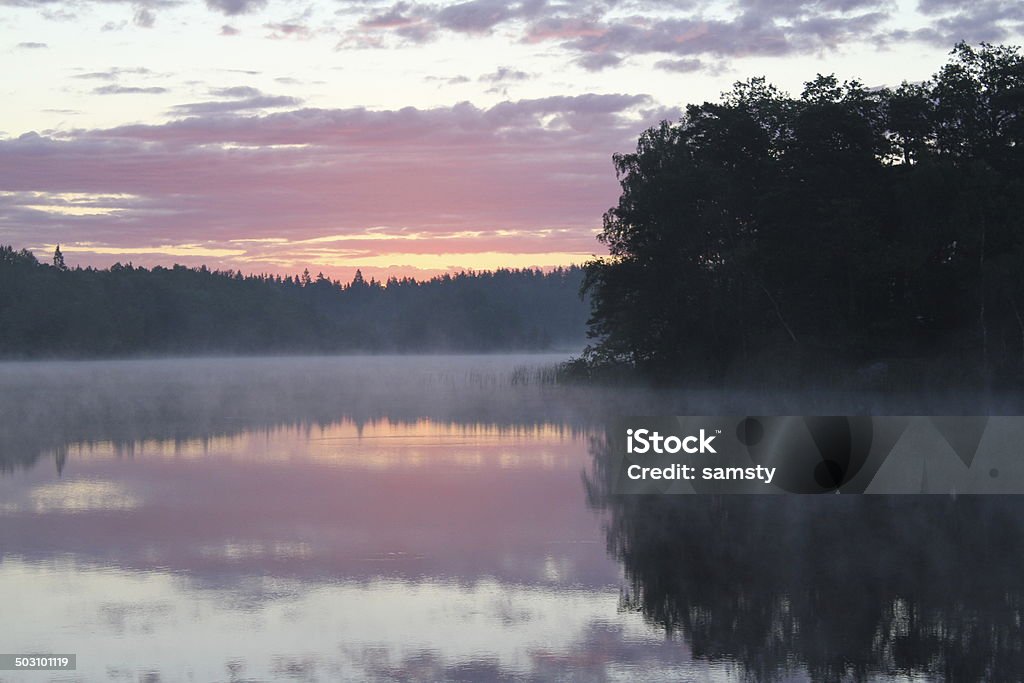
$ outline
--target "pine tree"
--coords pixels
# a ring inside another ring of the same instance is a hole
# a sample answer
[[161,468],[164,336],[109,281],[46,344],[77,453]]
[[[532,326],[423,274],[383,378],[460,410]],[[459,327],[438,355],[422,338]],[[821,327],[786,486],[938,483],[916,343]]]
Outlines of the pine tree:
[[52,261],[53,261],[53,266],[59,270],[64,271],[68,269],[65,263],[64,257],[62,253],[59,244],[56,246]]

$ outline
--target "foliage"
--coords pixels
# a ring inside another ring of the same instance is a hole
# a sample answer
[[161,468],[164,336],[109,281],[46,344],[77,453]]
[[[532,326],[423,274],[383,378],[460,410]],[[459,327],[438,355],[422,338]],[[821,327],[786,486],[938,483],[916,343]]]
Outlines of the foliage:
[[587,263],[584,287],[592,298],[586,361],[594,366],[625,365],[651,376],[712,379],[775,368],[812,372],[814,367],[841,360],[854,367],[906,359],[944,359],[979,375],[1017,376],[1024,368],[1024,58],[1017,48],[960,44],[930,82],[878,89],[821,75],[807,83],[801,97],[789,97],[759,78],[739,83],[717,103],[690,105],[679,123],[664,122],[641,135],[635,152],[613,158],[623,192],[617,204],[605,214],[601,239],[611,256]]
[[531,269],[445,275],[424,281],[392,278],[382,283],[359,274],[347,285],[324,277],[254,275],[181,266],[146,268],[117,264],[107,270],[68,268],[55,258],[53,266],[40,264],[30,252],[0,245],[0,355],[8,357],[69,356],[73,357],[181,353],[473,351],[562,348],[580,344],[587,309],[577,296],[583,272],[577,267],[561,268],[548,273]]

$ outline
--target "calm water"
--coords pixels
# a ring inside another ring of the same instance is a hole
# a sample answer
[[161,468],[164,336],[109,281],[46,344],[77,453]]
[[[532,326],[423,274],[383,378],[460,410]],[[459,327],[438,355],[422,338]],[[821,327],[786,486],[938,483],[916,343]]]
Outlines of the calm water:
[[869,397],[702,394],[635,394],[553,386],[545,369],[560,359],[541,355],[0,364],[0,651],[78,653],[78,672],[0,675],[0,680],[248,681],[254,680],[1019,680],[1024,674],[1021,610],[1024,593],[1024,505],[1013,498],[618,498],[608,495],[601,474],[604,417],[630,413],[795,412],[812,399],[825,409],[886,410]]

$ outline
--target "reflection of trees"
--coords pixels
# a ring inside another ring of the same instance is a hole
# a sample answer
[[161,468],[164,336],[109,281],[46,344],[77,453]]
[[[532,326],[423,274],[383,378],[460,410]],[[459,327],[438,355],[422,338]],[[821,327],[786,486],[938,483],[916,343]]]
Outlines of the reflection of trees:
[[779,678],[795,668],[805,668],[815,680],[865,679],[869,674],[931,674],[955,681],[1024,679],[1024,639],[1020,624],[1024,579],[1024,499],[1012,497],[866,496],[621,496],[609,494],[607,440],[592,441],[594,467],[587,480],[591,503],[608,511],[608,549],[623,563],[631,589],[623,602],[669,632],[680,631],[700,658],[738,660],[752,679]]
[[[600,423],[604,416],[631,414],[768,414],[774,411],[807,412],[808,398],[803,392],[760,394],[728,389],[689,391],[640,387],[555,384],[549,367],[515,356],[433,358],[428,356],[225,359],[196,358],[141,361],[53,363],[7,363],[0,366],[0,473],[33,465],[43,454],[52,454],[60,467],[70,445],[109,441],[127,452],[140,440],[180,441],[211,438],[285,426],[325,427],[346,419],[359,424],[385,420],[404,424],[424,419],[470,427],[481,425],[512,430],[555,424],[574,429]],[[1016,396],[984,396],[962,393],[954,400],[931,394],[908,396],[847,392],[816,396],[814,410],[821,414],[843,414],[870,406],[875,412],[906,413],[908,404],[921,414],[959,414],[966,405],[993,405],[993,410],[1018,411],[1020,401]]]
[[128,453],[135,443],[146,440],[182,441],[211,438],[285,426],[324,427],[346,420],[360,424],[386,420],[405,424],[424,419],[467,426],[484,425],[513,430],[548,424],[578,424],[579,409],[570,408],[569,391],[556,392],[545,369],[497,362],[488,370],[455,361],[420,360],[382,357],[377,359],[342,358],[240,359],[226,360],[203,359],[142,362],[46,363],[10,364],[0,370],[0,473],[33,465],[43,455],[53,456],[59,469],[63,466],[69,444],[111,442]]

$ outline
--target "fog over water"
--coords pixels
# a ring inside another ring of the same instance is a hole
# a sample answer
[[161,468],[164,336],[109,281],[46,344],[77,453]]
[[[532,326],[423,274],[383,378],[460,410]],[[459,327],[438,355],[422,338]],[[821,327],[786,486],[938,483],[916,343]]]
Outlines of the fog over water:
[[[556,355],[490,355],[187,359],[0,364],[0,625],[4,651],[77,653],[78,669],[53,680],[844,680],[1012,680],[1024,675],[1020,614],[1024,585],[1024,506],[1016,498],[870,497],[767,498],[612,496],[602,478],[605,422],[616,416],[636,414],[1013,414],[1020,411],[1017,397],[971,394],[883,395],[836,391],[662,391],[555,384]],[[0,681],[51,680],[40,675],[0,673]]]

